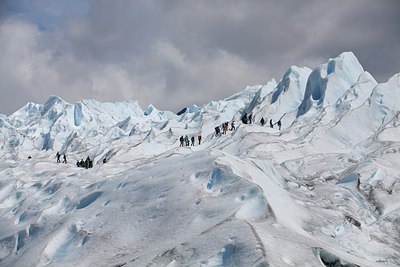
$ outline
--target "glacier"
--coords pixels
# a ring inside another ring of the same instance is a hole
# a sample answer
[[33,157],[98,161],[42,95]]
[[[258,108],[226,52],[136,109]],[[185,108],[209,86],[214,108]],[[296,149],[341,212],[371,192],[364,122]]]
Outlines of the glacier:
[[[273,79],[264,85],[252,85],[225,99],[188,107],[177,114],[159,110],[151,104],[143,110],[135,100],[113,103],[85,100],[72,104],[52,95],[44,104],[28,103],[10,116],[0,115],[0,266],[291,266],[400,266],[400,103],[396,100],[400,92],[400,72],[384,83],[379,83],[361,66],[353,52],[345,52],[314,68],[291,66],[278,82]],[[179,137],[202,135],[202,143],[180,148]],[[214,127],[233,120],[237,129],[215,137]],[[78,168],[75,163],[89,156],[93,161],[93,169]],[[263,116],[266,122],[282,120],[282,129],[258,123]],[[254,124],[243,124],[240,119],[244,113],[253,114]],[[56,152],[67,155],[68,163],[56,163]]]

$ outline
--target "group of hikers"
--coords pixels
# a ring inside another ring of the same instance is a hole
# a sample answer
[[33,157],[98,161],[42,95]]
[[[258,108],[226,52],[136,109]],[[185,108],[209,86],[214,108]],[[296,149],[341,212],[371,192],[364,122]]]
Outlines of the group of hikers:
[[81,161],[78,160],[76,164],[77,167],[80,167],[88,169],[88,168],[92,168],[93,166],[93,161],[89,158],[91,157],[87,156],[86,160],[81,159]]
[[[228,130],[232,131],[236,129],[234,120],[232,120],[230,124],[230,129],[229,126],[229,122],[225,122],[221,124],[221,125],[214,128],[215,132],[215,136],[222,136],[222,134],[226,134]],[[186,146],[194,146],[195,144],[195,136],[192,136],[189,141],[189,139],[188,135],[179,137],[181,147]],[[250,113],[251,114],[244,113],[244,114],[241,118],[242,123],[245,124],[252,124],[254,119],[252,114]],[[280,131],[282,126],[281,122],[280,118],[275,124],[271,118],[269,122],[270,127],[273,128],[276,124],[278,127]],[[260,125],[263,126],[265,125],[265,120],[263,116],[260,121]],[[197,138],[198,139],[198,143],[200,146],[202,138],[199,134]]]
[[[228,130],[229,126],[229,122],[225,122],[220,125],[221,126],[216,126],[214,130],[215,130],[215,136],[221,136],[222,134],[226,134]],[[236,129],[234,122],[233,120],[231,123],[231,126],[229,130],[232,131]],[[222,133],[221,131],[222,128]]]
[[[60,157],[61,159],[61,155],[58,151],[56,155],[57,161],[57,163],[60,163],[61,162]],[[67,164],[65,163],[67,163],[67,159],[65,153],[63,156],[63,163]]]
[[[273,127],[276,123],[279,129],[280,130],[281,130],[282,124],[281,125],[281,120],[279,120],[275,123],[274,124],[272,119],[270,119],[269,123],[271,128],[273,128]],[[263,127],[265,123],[265,122],[263,117],[262,116],[260,123]]]
[[252,114],[250,113],[249,115],[246,113],[245,112],[241,119],[242,123],[245,124],[252,124]]
[[[195,146],[195,136],[191,136],[190,141],[188,135],[179,137],[180,145],[181,147],[188,146]],[[215,127],[215,136],[220,136],[227,133],[229,126],[229,122],[225,122],[218,126]],[[93,162],[89,156],[85,160],[81,159],[76,161],[76,166],[88,169],[93,167]],[[241,118],[242,124],[253,124],[253,115],[245,113]],[[273,128],[276,123],[280,131],[282,126],[280,118],[275,124],[271,118],[269,122],[271,128]],[[234,120],[231,120],[230,127],[229,131],[232,131],[236,129]],[[61,154],[58,151],[56,155],[57,159],[57,163],[60,163]],[[198,145],[200,145],[202,140],[201,133],[197,137]],[[266,124],[263,116],[260,121],[260,125],[263,126]],[[63,163],[67,164],[67,159],[65,153],[63,156]],[[103,163],[107,162],[107,158],[103,158]]]
[[[186,146],[190,146],[188,145],[194,146],[195,144],[195,136],[192,136],[189,142],[189,138],[187,134],[185,137],[181,136],[179,140],[180,140],[180,145],[181,147]],[[202,136],[200,135],[197,136],[198,144],[200,145],[202,140]]]
[[[245,124],[252,124],[252,120],[253,118],[252,114],[247,115],[247,113],[246,113],[242,116],[241,121]],[[281,122],[281,119],[279,119],[275,124],[271,118],[269,121],[269,123],[271,128],[273,128],[276,123],[278,127],[280,131],[282,126]],[[261,126],[263,126],[265,125],[265,121],[263,116],[260,121]]]
[[[92,168],[93,166],[93,161],[88,155],[86,159],[87,160],[80,159],[82,160],[77,160],[76,165],[78,167],[87,168],[85,169]],[[57,163],[60,163],[61,161],[61,156],[60,152],[57,152],[56,157],[57,159]],[[67,164],[67,159],[65,153],[63,156],[63,163]],[[103,163],[107,163],[108,162],[107,158],[104,158],[103,161]]]

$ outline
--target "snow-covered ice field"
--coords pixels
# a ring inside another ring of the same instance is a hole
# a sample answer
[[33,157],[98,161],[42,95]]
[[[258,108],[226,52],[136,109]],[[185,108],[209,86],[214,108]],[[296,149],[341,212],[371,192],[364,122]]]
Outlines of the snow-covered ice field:
[[[53,95],[45,104],[30,103],[8,117],[0,114],[0,266],[334,266],[400,266],[400,101],[400,74],[393,76],[388,82],[379,84],[365,71],[351,52],[346,52],[313,69],[292,66],[279,82],[272,81],[263,86],[251,86],[226,99],[188,108],[179,115],[150,106],[143,111],[136,102],[102,103],[92,100],[70,104]],[[234,120],[236,128],[221,136],[214,136],[214,127]],[[179,139],[181,135],[196,136],[195,146],[179,147]],[[80,168],[74,163],[88,156],[93,159],[93,168]],[[244,124],[239,120],[244,113],[253,114],[254,124]],[[56,151],[67,155],[68,163],[56,163]],[[269,119],[282,120],[282,129],[270,128]],[[199,133],[204,137],[201,144],[196,143]],[[266,120],[266,125],[260,126],[261,116]]]

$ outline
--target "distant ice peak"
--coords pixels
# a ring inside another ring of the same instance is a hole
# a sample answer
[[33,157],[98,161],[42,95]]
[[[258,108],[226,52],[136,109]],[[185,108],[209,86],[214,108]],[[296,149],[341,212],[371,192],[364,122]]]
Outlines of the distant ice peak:
[[297,117],[301,116],[307,113],[312,107],[317,108],[323,108],[334,103],[353,85],[357,82],[359,77],[364,71],[364,70],[358,60],[352,52],[344,52],[337,57],[329,60],[328,62],[320,65],[313,70],[309,76],[306,87],[304,98],[298,110]]

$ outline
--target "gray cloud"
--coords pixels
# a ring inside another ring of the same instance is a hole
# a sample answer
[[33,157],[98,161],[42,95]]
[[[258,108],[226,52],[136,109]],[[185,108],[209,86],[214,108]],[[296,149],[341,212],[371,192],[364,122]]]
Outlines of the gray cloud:
[[247,85],[262,84],[273,78],[279,79],[291,65],[314,67],[345,51],[353,51],[363,65],[378,81],[383,82],[400,69],[399,5],[397,0],[375,1],[371,0],[325,1],[306,0],[298,1],[229,1],[130,1],[84,0],[64,1],[58,0],[34,2],[19,0],[5,0],[0,5],[0,49],[2,55],[0,66],[0,113],[10,114],[29,101],[42,103],[53,93],[72,103],[88,97],[103,101],[115,101],[135,99],[144,107],[151,103],[161,109],[176,111],[189,104],[201,104],[228,96],[242,89]]

